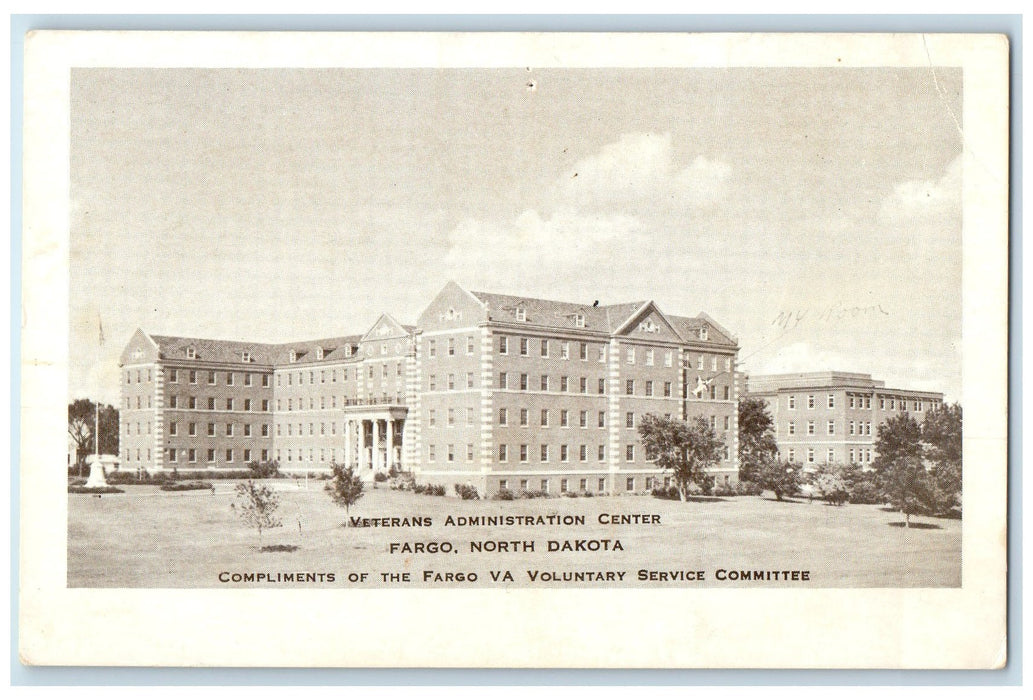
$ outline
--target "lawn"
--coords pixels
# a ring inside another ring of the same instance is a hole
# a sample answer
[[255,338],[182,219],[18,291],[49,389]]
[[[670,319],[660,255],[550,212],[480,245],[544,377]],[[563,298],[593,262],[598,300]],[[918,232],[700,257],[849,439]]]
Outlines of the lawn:
[[[263,533],[262,544],[278,551],[261,551],[256,531],[247,528],[231,510],[233,482],[216,482],[216,491],[165,493],[152,486],[122,486],[126,493],[102,496],[69,494],[68,583],[70,587],[222,588],[237,587],[457,586],[698,587],[948,587],[961,585],[961,521],[929,518],[913,519],[920,527],[900,528],[901,515],[870,505],[827,506],[819,502],[778,502],[762,497],[740,497],[683,503],[636,496],[498,501],[465,501],[379,489],[368,490],[348,515],[360,518],[430,518],[432,526],[346,527],[347,515],[321,490],[322,482],[311,481],[308,488],[279,491],[282,527]],[[584,516],[584,525],[539,525],[445,526],[446,516]],[[807,571],[808,581],[718,581],[718,571]],[[322,582],[282,583],[233,581],[234,574],[278,574],[299,572],[324,573]],[[599,524],[600,516],[646,514],[647,524]],[[555,573],[559,582],[531,581],[529,572]],[[432,542],[455,551],[432,553],[414,551]],[[570,541],[571,551],[548,551],[548,541]],[[502,549],[504,541],[512,551],[471,551],[471,542],[487,542],[485,549]],[[383,580],[383,574],[408,574],[411,583]],[[513,581],[494,582],[491,572],[510,571]],[[577,541],[596,542],[597,551],[577,551]],[[653,580],[639,580],[639,570],[654,571]],[[577,571],[581,580],[563,583]],[[525,542],[533,542],[534,551],[525,551]],[[269,482],[289,488],[291,482]]]

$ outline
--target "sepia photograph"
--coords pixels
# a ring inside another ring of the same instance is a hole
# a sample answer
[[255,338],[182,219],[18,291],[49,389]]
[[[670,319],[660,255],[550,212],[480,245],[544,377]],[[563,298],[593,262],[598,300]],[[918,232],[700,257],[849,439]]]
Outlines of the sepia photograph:
[[[191,36],[178,37],[176,59],[153,61],[170,35],[145,50],[135,36],[115,43],[148,56],[97,61],[89,38],[52,33],[36,43],[43,66],[69,38],[85,57],[65,67],[66,159],[45,186],[66,194],[64,231],[40,227],[39,254],[68,298],[31,300],[25,349],[51,327],[47,352],[63,356],[38,407],[47,460],[22,452],[37,503],[60,504],[47,523],[47,583],[76,598],[109,590],[136,602],[153,592],[251,601],[241,590],[343,601],[414,601],[406,591],[446,591],[494,610],[505,594],[576,614],[610,595],[717,611],[776,588],[813,612],[820,601],[889,596],[883,616],[909,596],[972,596],[979,580],[985,606],[1003,600],[1006,460],[1006,344],[1007,158],[1007,42],[999,37],[739,37],[508,37],[491,51],[487,35],[329,37],[339,54],[320,55],[291,36],[275,51],[255,37],[254,60],[184,60]],[[985,643],[943,655],[945,665],[994,665],[996,650]],[[65,472],[58,465],[57,402],[67,405]],[[714,657],[677,655],[658,664],[735,663],[716,648]],[[737,661],[752,666],[782,665],[775,653]],[[985,632],[1003,635],[1003,602]]]

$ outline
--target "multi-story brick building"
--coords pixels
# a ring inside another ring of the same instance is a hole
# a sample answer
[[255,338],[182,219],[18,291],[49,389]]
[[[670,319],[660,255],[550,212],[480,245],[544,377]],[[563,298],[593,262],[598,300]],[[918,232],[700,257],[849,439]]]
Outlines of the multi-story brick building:
[[875,380],[868,374],[829,371],[824,372],[760,375],[750,376],[746,381],[746,394],[766,400],[774,420],[776,439],[782,458],[805,465],[819,463],[857,463],[867,467],[874,459],[878,428],[888,417],[911,412],[920,422],[926,412],[942,405],[943,393],[887,388],[884,381]]
[[367,477],[394,464],[413,473],[420,482],[471,483],[487,494],[502,488],[520,490],[617,492],[649,488],[660,475],[643,451],[636,428],[647,412],[683,419],[705,417],[725,443],[723,459],[713,472],[721,482],[735,481],[737,449],[735,339],[708,316],[667,316],[652,302],[600,306],[467,291],[450,282],[425,309],[414,329],[383,315],[365,335],[277,345],[134,334],[122,357],[122,456],[125,467],[193,469],[239,467],[250,461],[276,459],[286,471],[327,469],[333,461],[356,464]]

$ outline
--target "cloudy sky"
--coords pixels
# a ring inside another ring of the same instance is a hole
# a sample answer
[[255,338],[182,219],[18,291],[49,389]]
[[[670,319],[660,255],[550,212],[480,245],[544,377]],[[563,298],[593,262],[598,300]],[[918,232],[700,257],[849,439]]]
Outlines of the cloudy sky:
[[[689,315],[704,310],[740,337],[742,367],[749,373],[835,369],[870,373],[892,385],[937,390],[961,401],[961,71],[946,69],[519,69],[416,70],[74,70],[71,79],[71,395],[118,401],[118,355],[137,326],[154,333],[277,342],[365,331],[383,310],[410,324],[449,278],[470,289],[602,303],[654,299],[665,312]],[[103,324],[105,344],[98,347],[98,322]]]

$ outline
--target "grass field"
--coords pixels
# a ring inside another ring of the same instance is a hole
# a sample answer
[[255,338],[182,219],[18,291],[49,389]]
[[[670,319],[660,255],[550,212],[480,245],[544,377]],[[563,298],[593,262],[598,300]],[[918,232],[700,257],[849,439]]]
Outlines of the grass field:
[[[280,491],[282,527],[263,534],[262,544],[280,551],[260,551],[256,532],[245,527],[231,510],[233,483],[217,482],[217,492],[166,493],[153,486],[124,486],[125,493],[101,496],[69,494],[68,583],[70,587],[220,588],[237,587],[457,586],[698,587],[946,587],[961,585],[961,521],[918,517],[918,527],[900,528],[901,516],[876,506],[856,505],[833,507],[817,502],[778,502],[761,497],[743,497],[682,503],[640,496],[504,501],[466,501],[379,489],[368,490],[349,515],[362,518],[410,517],[431,518],[431,527],[346,527],[346,516],[313,480],[309,489]],[[584,525],[445,526],[445,516],[544,515],[584,516]],[[334,582],[274,583],[220,582],[236,573],[333,572]],[[720,581],[718,570],[808,570],[809,581]],[[609,551],[546,551],[550,541],[609,541]],[[703,580],[639,581],[639,570],[662,572],[703,572]],[[659,524],[599,524],[600,515],[658,514]],[[612,581],[561,582],[564,572],[613,572]],[[471,542],[516,542],[516,552],[471,552]],[[425,542],[447,542],[454,552],[432,554],[403,551]],[[435,575],[476,573],[476,581],[446,582]],[[528,572],[556,572],[558,582],[531,581]],[[513,580],[497,584],[490,571],[510,571]],[[409,574],[412,583],[382,580],[384,574]],[[526,541],[534,542],[534,551],[522,551]],[[425,583],[424,571],[435,572]],[[617,540],[623,549],[613,552]]]

